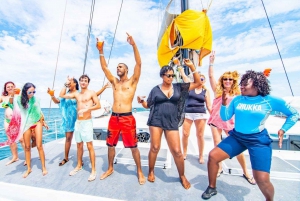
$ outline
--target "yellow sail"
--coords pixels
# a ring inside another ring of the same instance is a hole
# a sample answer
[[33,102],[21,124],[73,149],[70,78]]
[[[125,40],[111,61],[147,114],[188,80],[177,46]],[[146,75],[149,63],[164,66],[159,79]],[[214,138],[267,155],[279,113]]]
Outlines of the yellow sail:
[[[191,49],[200,50],[199,57],[199,65],[201,65],[202,58],[209,54],[212,48],[212,41],[213,37],[209,19],[205,11],[200,12],[193,10],[186,10],[174,19],[168,27],[162,37],[157,52],[159,65],[161,66],[168,65],[170,61],[175,54],[179,49],[179,48],[186,49],[186,48]],[[175,41],[180,35],[184,41],[181,46],[175,45]]]

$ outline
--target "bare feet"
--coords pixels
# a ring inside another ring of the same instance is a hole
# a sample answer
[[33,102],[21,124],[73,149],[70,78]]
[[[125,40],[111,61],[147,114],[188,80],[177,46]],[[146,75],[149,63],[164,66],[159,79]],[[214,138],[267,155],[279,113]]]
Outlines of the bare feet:
[[154,182],[155,181],[155,177],[154,172],[149,172],[148,177],[148,181],[150,182]]
[[191,186],[191,185],[188,180],[187,180],[185,176],[181,176],[180,179],[182,185],[185,189],[189,189]]
[[7,166],[19,160],[19,158],[15,158],[17,159],[13,159],[5,164]]
[[142,185],[146,183],[146,181],[145,177],[142,172],[140,172],[137,174],[138,178],[139,184]]
[[205,161],[204,160],[203,156],[199,158],[199,162],[200,164],[204,164]]
[[46,169],[42,171],[42,175],[44,176],[48,174],[48,171]]
[[32,171],[31,170],[27,170],[23,175],[23,178],[26,178]]
[[106,178],[111,175],[114,171],[113,168],[112,170],[108,170],[104,173],[101,175],[100,180],[102,180]]

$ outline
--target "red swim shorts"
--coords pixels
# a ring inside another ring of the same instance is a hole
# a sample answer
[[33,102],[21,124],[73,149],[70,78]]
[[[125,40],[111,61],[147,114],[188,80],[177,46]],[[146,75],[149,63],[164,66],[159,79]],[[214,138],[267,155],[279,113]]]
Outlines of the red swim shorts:
[[115,113],[113,112],[110,118],[108,126],[108,130],[106,142],[107,146],[108,146],[112,147],[117,145],[120,133],[122,136],[123,144],[125,148],[133,148],[137,147],[137,143],[138,141],[136,133],[136,122],[134,117],[131,112],[125,113]]

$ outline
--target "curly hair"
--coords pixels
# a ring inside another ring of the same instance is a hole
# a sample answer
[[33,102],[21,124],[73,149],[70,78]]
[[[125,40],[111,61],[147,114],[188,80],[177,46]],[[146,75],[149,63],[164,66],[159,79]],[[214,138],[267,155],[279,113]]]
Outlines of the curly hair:
[[239,85],[247,85],[249,79],[251,79],[253,81],[253,85],[252,85],[256,90],[257,88],[258,95],[265,96],[270,94],[271,88],[269,84],[269,82],[267,78],[266,77],[263,72],[257,72],[252,70],[248,70],[242,77]]
[[229,92],[230,96],[240,95],[239,94],[241,93],[240,90],[238,83],[239,75],[237,71],[227,71],[218,79],[218,83],[216,89],[216,98],[220,97],[225,89],[223,83],[223,77],[228,76],[233,78],[233,83]]
[[28,107],[29,99],[27,94],[27,90],[32,87],[35,88],[36,88],[34,84],[30,83],[26,83],[22,89],[21,100],[21,104],[26,110]]
[[3,96],[8,96],[8,91],[7,93],[6,86],[9,84],[13,84],[15,87],[15,84],[11,81],[9,81],[4,84],[4,89],[2,93]]
[[164,77],[163,76],[166,72],[171,70],[172,71],[174,72],[174,69],[170,66],[166,65],[162,67],[160,71],[160,77]]

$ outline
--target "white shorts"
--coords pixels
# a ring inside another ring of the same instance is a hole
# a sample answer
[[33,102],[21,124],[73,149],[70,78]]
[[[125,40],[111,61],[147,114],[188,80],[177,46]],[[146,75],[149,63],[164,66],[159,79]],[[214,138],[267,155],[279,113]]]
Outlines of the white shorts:
[[89,120],[76,120],[75,125],[74,136],[75,134],[75,140],[77,143],[84,142],[89,142],[93,141],[93,128],[92,119],[87,119]]
[[200,119],[208,119],[209,117],[210,116],[206,113],[185,113],[185,118],[189,119],[194,121]]

